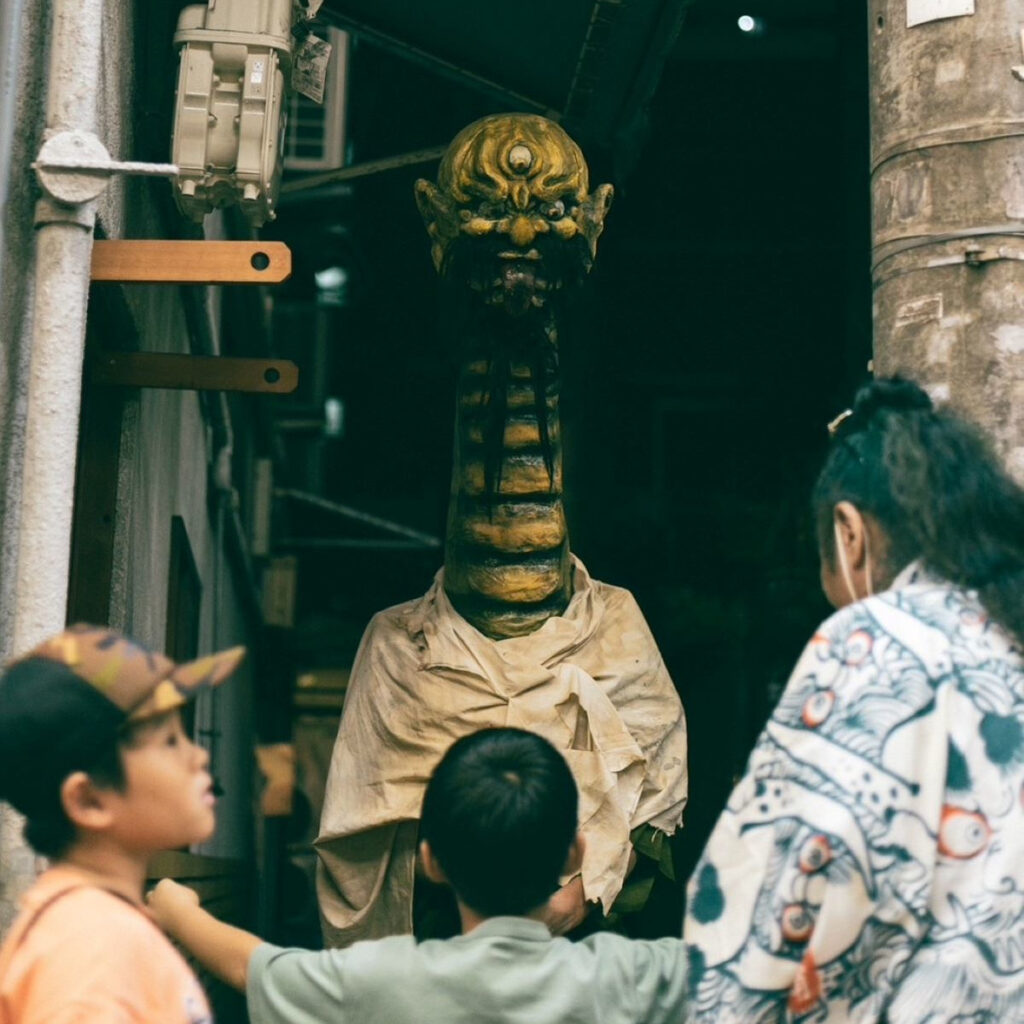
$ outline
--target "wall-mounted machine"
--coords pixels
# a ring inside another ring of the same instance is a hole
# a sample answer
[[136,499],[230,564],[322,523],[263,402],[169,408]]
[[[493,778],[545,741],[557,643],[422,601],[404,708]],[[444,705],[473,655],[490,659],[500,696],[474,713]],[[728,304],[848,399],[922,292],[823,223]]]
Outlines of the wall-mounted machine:
[[208,4],[191,5],[182,9],[174,39],[181,52],[173,131],[172,159],[179,169],[174,182],[177,203],[184,214],[197,222],[216,207],[238,204],[253,227],[273,218],[281,172],[281,139],[284,127],[284,92],[292,56],[292,0],[209,0]]

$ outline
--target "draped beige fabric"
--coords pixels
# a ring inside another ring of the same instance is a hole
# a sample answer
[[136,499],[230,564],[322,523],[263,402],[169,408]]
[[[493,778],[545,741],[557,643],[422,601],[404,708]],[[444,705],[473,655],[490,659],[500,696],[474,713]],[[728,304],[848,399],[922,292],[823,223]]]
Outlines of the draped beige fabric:
[[417,824],[425,785],[436,763],[455,739],[485,727],[517,726],[543,735],[567,758],[580,790],[580,825],[587,842],[582,875],[585,894],[608,910],[622,886],[628,865],[630,829],[646,822],[670,834],[680,824],[687,795],[686,728],[682,706],[645,620],[629,591],[591,580],[581,562],[574,561],[574,595],[566,611],[529,636],[495,641],[483,636],[454,611],[444,591],[442,570],[425,596],[378,613],[368,626],[353,667],[345,707],[332,757],[319,836],[318,892],[326,943],[332,947],[363,939],[410,932]]

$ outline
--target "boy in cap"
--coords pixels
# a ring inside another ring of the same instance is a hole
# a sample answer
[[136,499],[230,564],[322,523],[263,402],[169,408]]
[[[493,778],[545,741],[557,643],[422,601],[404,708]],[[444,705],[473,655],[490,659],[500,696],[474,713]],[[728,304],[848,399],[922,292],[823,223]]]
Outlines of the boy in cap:
[[156,852],[206,840],[215,829],[214,802],[207,754],[184,734],[179,709],[200,687],[219,684],[233,672],[245,653],[240,647],[179,665],[103,627],[79,625],[62,632],[7,666],[0,678],[0,795],[25,816],[26,841],[53,864],[25,894],[22,910],[0,950],[0,1024],[210,1024],[207,1001],[192,971],[147,915],[141,902],[147,862]]
[[316,1021],[359,1024],[585,1024],[678,1022],[683,1019],[686,988],[686,960],[682,940],[635,941],[604,932],[575,943],[552,936],[542,919],[547,901],[558,888],[560,875],[578,870],[583,850],[577,822],[577,788],[565,760],[546,740],[527,731],[506,728],[481,731],[459,739],[442,758],[427,786],[420,825],[420,854],[427,877],[452,886],[461,916],[462,934],[454,938],[419,942],[407,935],[359,942],[349,948],[318,952],[278,948],[209,916],[189,890],[165,879],[148,898],[154,917],[206,967],[246,993],[252,1024],[303,1024]]

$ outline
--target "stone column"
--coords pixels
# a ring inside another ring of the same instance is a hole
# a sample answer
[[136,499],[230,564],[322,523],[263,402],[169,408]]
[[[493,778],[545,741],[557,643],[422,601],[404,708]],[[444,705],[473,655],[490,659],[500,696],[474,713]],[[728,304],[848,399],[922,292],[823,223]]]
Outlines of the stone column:
[[918,381],[937,398],[946,400],[989,432],[1014,476],[1024,482],[1024,66],[1024,7],[1012,0],[869,0],[874,316],[874,370],[879,375],[901,373]]

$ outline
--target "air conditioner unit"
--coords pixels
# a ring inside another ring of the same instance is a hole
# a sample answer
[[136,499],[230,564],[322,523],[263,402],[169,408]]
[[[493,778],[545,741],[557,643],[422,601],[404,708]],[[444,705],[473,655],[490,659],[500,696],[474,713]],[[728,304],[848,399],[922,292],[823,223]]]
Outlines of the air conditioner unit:
[[324,89],[323,103],[319,104],[298,92],[293,93],[288,100],[288,115],[284,141],[284,166],[286,170],[311,171],[325,171],[343,167],[345,158],[345,124],[349,33],[333,27],[327,30],[327,40],[332,47]]

